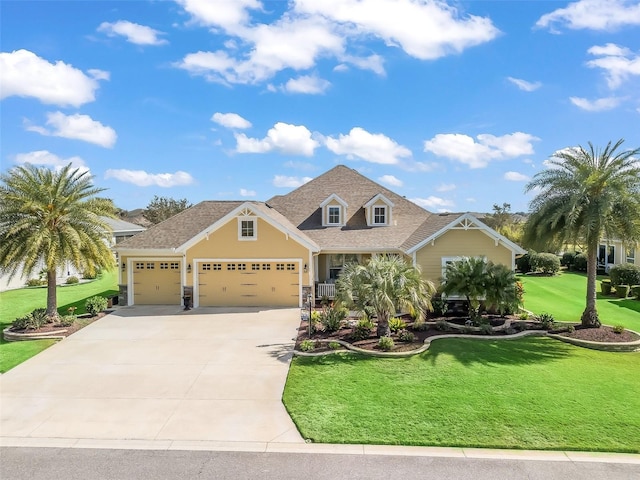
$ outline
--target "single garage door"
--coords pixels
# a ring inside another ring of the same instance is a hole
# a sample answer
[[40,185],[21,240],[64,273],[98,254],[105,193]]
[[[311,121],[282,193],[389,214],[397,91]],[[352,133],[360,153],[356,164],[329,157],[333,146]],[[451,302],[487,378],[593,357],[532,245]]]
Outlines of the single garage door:
[[259,262],[254,261],[220,262],[211,261],[198,263],[198,293],[200,306],[278,306],[297,307],[299,303],[299,290],[300,274],[298,262],[285,261]]
[[181,285],[180,262],[162,261],[138,261],[133,263],[133,288],[134,304],[139,305],[179,305],[181,302]]

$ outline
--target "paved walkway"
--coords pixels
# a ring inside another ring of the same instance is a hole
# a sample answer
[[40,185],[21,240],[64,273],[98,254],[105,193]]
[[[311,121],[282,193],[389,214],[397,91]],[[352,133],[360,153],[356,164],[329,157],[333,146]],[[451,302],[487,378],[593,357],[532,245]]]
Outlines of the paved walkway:
[[184,313],[176,307],[124,307],[106,316],[13,369],[0,377],[0,434],[2,445],[59,442],[174,442],[255,442],[304,443],[282,404],[281,399],[299,319],[299,309],[260,310],[256,309],[200,309]]

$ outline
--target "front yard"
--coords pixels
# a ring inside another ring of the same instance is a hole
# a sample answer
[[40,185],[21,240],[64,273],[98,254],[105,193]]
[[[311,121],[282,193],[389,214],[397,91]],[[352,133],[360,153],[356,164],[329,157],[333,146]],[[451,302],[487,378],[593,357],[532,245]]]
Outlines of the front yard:
[[[92,282],[69,286],[58,286],[58,311],[64,315],[71,306],[77,307],[76,314],[84,314],[84,302],[87,298],[97,295],[108,296],[117,294],[117,273],[113,271],[102,274],[99,278]],[[46,288],[26,288],[0,292],[0,329],[2,330],[10,325],[16,317],[22,316],[37,308],[42,308],[46,306]],[[43,340],[16,342],[5,342],[4,337],[0,337],[0,374],[5,372],[52,345],[56,340]]]
[[437,340],[425,354],[405,359],[384,359],[342,354],[312,358],[294,357],[283,397],[284,403],[303,436],[315,442],[486,447],[491,448],[546,449],[631,452],[640,453],[640,355],[600,352],[576,347],[546,338],[527,338],[519,340],[478,341],[463,339]]

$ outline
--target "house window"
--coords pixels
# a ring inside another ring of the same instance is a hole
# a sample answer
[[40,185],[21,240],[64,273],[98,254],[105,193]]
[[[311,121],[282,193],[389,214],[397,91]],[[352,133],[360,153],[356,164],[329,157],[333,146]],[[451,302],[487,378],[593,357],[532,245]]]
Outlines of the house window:
[[136,262],[135,265],[136,270],[144,270],[144,263],[142,262]]
[[333,225],[337,225],[341,224],[340,213],[340,207],[338,206],[329,206],[328,209],[328,222],[326,223]]
[[242,271],[246,270],[246,264],[242,263],[238,264],[238,270],[242,270]]
[[598,253],[598,263],[602,265],[613,264],[615,263],[615,247],[611,245],[607,246],[605,245],[600,245]]
[[239,240],[257,240],[257,226],[255,218],[240,217],[238,220],[238,234]]
[[635,264],[635,248],[629,248],[627,249],[626,258],[626,262],[631,264]]
[[295,271],[296,264],[294,263],[288,263],[286,267],[288,271]]
[[373,217],[374,215],[373,221],[374,225],[384,225],[387,223],[386,220],[386,207],[382,206],[375,206],[377,207],[374,207]]
[[333,254],[329,256],[329,280],[336,280],[340,275],[345,265],[352,263],[359,263],[358,255],[354,254]]

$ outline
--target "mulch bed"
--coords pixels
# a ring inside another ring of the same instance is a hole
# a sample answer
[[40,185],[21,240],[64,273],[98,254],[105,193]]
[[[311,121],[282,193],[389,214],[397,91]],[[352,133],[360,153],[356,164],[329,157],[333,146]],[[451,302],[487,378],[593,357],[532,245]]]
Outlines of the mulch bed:
[[618,333],[614,332],[613,328],[609,326],[603,326],[599,328],[585,328],[577,326],[573,333],[565,332],[560,334],[563,336],[589,341],[609,343],[622,342],[631,342],[640,340],[640,336],[628,330]]
[[[311,337],[311,340],[321,341],[315,346],[314,353],[330,350],[328,343],[334,340],[340,340],[350,343],[355,346],[366,350],[381,351],[378,345],[378,339],[375,335],[375,329],[372,329],[370,336],[365,340],[352,341],[351,336],[353,329],[349,324],[354,325],[358,321],[350,317],[343,328],[335,332],[315,331]],[[640,340],[640,336],[627,330],[620,333],[615,333],[612,327],[604,326],[597,328],[586,328],[576,325],[574,332],[570,333],[565,328],[550,332],[573,338],[598,342],[612,343],[621,342],[629,342]],[[415,338],[413,342],[401,342],[395,334],[391,334],[395,344],[391,352],[400,352],[416,350],[422,346],[426,338],[449,333],[468,333],[461,331],[442,331],[431,325],[427,330],[414,329],[411,317],[403,315],[402,319],[407,323],[407,329],[413,333]],[[503,317],[495,316],[484,316],[494,328],[503,325],[506,319],[526,325],[526,330],[543,330],[538,322],[520,320],[514,316]],[[309,339],[308,331],[308,321],[303,319],[299,325],[295,349],[300,350],[300,342]],[[452,317],[431,317],[427,320],[431,322],[442,320],[464,326],[467,317],[454,316]],[[499,337],[506,335],[505,331],[495,331],[490,336]],[[479,332],[475,332],[471,335],[486,336]]]
[[[56,335],[67,337],[106,315],[108,312],[101,312],[96,316],[91,317],[89,316],[78,316],[77,320],[70,326],[66,327],[54,323],[45,325],[38,329],[23,329],[17,330],[12,328],[10,332],[25,334],[35,334],[33,333],[43,334],[50,333]],[[67,330],[64,332],[59,332],[62,330]]]

